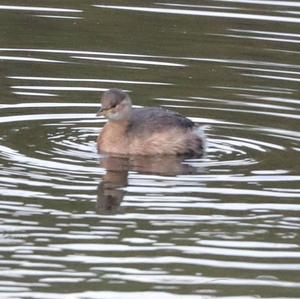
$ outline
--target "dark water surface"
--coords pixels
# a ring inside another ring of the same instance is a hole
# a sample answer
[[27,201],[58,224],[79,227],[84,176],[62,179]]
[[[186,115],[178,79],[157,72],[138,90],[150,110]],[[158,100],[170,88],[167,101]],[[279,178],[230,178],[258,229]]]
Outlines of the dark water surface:
[[[0,195],[0,298],[76,298],[152,298],[300,298],[300,87],[300,1],[228,0],[155,2],[143,1],[48,1],[0,0]],[[96,138],[106,120],[94,117],[99,105],[99,92],[112,87],[129,90],[136,106],[164,106],[186,115],[197,123],[204,125],[208,141],[207,154],[201,158],[184,160],[171,158],[121,159],[100,157],[96,150]]]

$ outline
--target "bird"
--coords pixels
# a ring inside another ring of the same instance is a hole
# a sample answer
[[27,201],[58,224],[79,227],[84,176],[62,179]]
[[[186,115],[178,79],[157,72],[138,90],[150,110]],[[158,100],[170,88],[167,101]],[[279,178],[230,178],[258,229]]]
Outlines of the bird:
[[117,156],[146,156],[179,155],[198,156],[203,154],[205,146],[205,137],[201,128],[189,119],[176,112],[159,107],[155,107],[133,108],[131,99],[128,93],[116,88],[112,88],[103,93],[101,99],[101,107],[96,116],[105,116],[109,120],[100,132],[97,141],[97,145],[99,153]]

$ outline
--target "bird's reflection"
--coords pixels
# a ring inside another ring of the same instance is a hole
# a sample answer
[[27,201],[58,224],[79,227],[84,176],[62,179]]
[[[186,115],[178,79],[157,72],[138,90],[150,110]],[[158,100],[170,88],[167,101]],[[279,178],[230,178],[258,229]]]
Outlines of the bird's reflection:
[[191,165],[183,162],[186,157],[180,156],[142,157],[144,156],[129,157],[131,158],[107,156],[100,158],[100,166],[105,168],[106,172],[98,186],[96,210],[98,214],[113,214],[122,212],[121,203],[124,197],[125,193],[124,187],[128,187],[128,175],[129,171],[132,171],[144,174],[153,174],[165,176],[173,176],[187,174],[193,174],[197,173],[197,169]]

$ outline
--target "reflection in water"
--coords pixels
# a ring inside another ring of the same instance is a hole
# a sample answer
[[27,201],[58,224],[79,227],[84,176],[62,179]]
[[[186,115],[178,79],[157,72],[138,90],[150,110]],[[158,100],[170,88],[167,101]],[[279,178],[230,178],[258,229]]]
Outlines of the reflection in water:
[[120,211],[120,206],[125,194],[125,190],[123,188],[127,186],[128,182],[128,172],[129,168],[127,159],[108,157],[103,157],[100,162],[100,165],[106,169],[106,174],[102,177],[102,181],[99,183],[97,191],[97,198],[96,209],[97,213],[116,213]]
[[100,162],[100,166],[106,170],[106,174],[102,177],[102,181],[99,183],[97,191],[97,198],[96,209],[97,213],[117,213],[121,211],[120,206],[126,192],[124,188],[128,186],[128,175],[130,171],[146,174],[154,174],[164,176],[189,175],[196,174],[198,168],[192,166],[187,163],[183,163],[186,157],[182,156],[156,156],[152,157],[144,156],[119,157],[107,156],[102,156]]

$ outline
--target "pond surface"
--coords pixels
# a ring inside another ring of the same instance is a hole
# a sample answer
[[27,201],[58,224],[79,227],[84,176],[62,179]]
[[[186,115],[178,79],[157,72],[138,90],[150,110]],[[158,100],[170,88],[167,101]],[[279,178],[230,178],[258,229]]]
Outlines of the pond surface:
[[[231,0],[177,1],[66,1],[0,0],[0,7],[0,133],[0,297],[49,299],[138,298],[299,298],[300,290],[300,63],[300,3],[296,1]],[[197,159],[153,158],[149,159],[100,157],[96,149],[96,138],[106,121],[95,117],[101,92],[113,86],[129,91],[136,106],[163,106],[183,114],[204,127],[208,142],[206,155]]]

